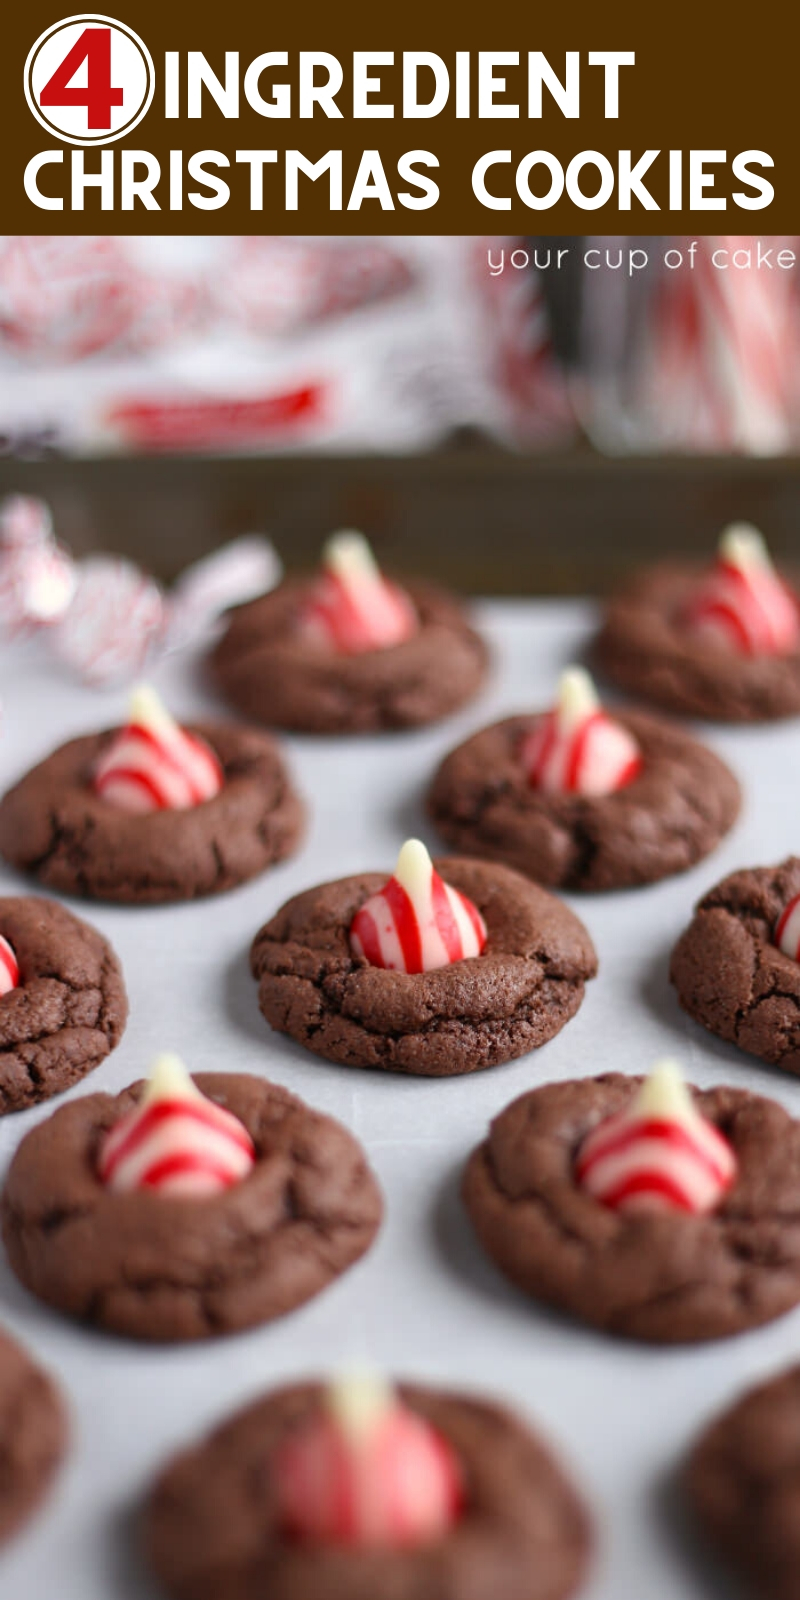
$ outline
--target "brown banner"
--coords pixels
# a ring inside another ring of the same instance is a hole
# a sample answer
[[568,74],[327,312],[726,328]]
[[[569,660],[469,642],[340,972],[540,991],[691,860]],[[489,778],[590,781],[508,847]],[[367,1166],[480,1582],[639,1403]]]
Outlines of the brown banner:
[[348,3],[333,7],[303,0],[293,7],[217,6],[147,0],[114,0],[114,16],[83,15],[37,0],[7,14],[0,68],[0,129],[4,150],[0,176],[4,229],[11,233],[449,233],[685,235],[798,232],[798,161],[794,113],[796,66],[786,33],[786,8],[768,0],[745,28],[694,0],[675,0],[668,9],[629,3],[539,8],[508,4],[468,16],[450,5],[410,3],[398,8]]

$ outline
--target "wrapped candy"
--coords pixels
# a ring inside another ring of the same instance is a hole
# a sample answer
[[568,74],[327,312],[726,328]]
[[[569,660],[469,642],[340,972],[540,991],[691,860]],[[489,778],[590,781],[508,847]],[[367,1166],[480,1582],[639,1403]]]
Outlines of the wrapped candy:
[[255,1164],[255,1148],[247,1130],[236,1117],[201,1094],[178,1057],[166,1053],[155,1060],[148,1083],[135,1110],[124,1117],[106,1134],[100,1153],[99,1174],[102,1182],[115,1193],[127,1193],[148,1188],[170,1196],[202,1197],[216,1194],[243,1180]]
[[774,943],[781,951],[796,962],[800,962],[800,893],[789,901],[778,919],[774,932]]
[[582,1142],[574,1170],[578,1184],[596,1199],[611,1209],[631,1211],[677,1210],[698,1214],[712,1211],[736,1178],[736,1160],[730,1145],[717,1128],[699,1113],[677,1067],[673,1061],[659,1062],[626,1109],[597,1125]]
[[0,504],[0,627],[8,637],[40,631],[47,624],[47,642],[57,660],[87,684],[99,687],[128,682],[166,653],[209,638],[226,609],[270,590],[280,577],[280,564],[272,545],[257,534],[235,540],[189,567],[166,594],[156,580],[122,557],[98,554],[76,561],[53,537],[50,513],[42,501],[16,496]]
[[65,612],[73,598],[76,584],[74,564],[69,555],[55,540],[49,511],[41,501],[25,496],[12,496],[0,505],[0,623],[11,636],[54,622]]
[[635,739],[621,724],[603,711],[589,674],[580,668],[572,667],[561,676],[555,709],[544,716],[522,742],[520,756],[532,786],[547,794],[573,794],[597,797],[612,793],[630,783],[642,769],[642,757]]
[[20,977],[19,968],[15,953],[11,945],[4,936],[0,935],[0,997],[9,993],[18,986]]
[[300,624],[305,637],[342,654],[355,654],[396,645],[411,636],[418,627],[414,606],[404,592],[383,577],[364,536],[353,532],[341,532],[330,539],[323,548],[322,571],[302,609]]
[[275,1465],[275,1484],[280,1523],[288,1536],[310,1545],[333,1544],[357,1548],[418,1546],[443,1536],[459,1517],[463,1496],[460,1471],[452,1447],[427,1420],[407,1407],[387,1384],[372,1379],[350,1380],[330,1385],[320,1412],[287,1436],[279,1448]]
[[368,898],[356,913],[349,931],[352,952],[374,966],[416,975],[482,954],[487,940],[487,929],[481,913],[467,897],[444,882],[434,868],[427,849],[419,840],[407,840],[400,852],[394,874],[382,890]]
[[794,596],[775,570],[764,542],[757,530],[747,524],[735,524],[728,528],[720,540],[718,558],[715,566],[687,606],[684,621],[687,628],[711,642],[741,655],[754,656],[787,654],[800,646],[800,611]]
[[115,737],[96,765],[93,775],[93,785],[97,794],[109,803],[127,812],[142,813],[165,809],[186,809],[215,797],[222,787],[224,779],[222,769],[216,755],[205,742],[181,728],[151,688],[141,685],[131,697],[127,724]]

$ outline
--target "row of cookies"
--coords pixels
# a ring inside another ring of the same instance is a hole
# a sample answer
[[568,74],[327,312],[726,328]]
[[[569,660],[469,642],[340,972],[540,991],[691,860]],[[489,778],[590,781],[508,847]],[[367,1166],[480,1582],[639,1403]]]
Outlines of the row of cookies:
[[[459,1595],[458,1568],[478,1537],[486,1549],[471,1591],[480,1600],[501,1592],[527,1600],[571,1594],[585,1566],[590,1530],[580,1500],[539,1442],[504,1411],[461,1395],[314,1383],[267,1395],[168,1467],[153,1491],[146,1540],[154,1569],[176,1599],[260,1592],[251,1583],[308,1583],[330,1573],[346,1597],[391,1592],[396,1580],[439,1581],[435,1593]],[[650,1340],[712,1338],[772,1318],[800,1299],[800,1260],[785,1220],[797,1215],[800,1127],[773,1103],[736,1089],[689,1095],[671,1067],[661,1066],[643,1086],[620,1075],[534,1089],[500,1116],[467,1165],[463,1194],[478,1233],[504,1270],[527,1289],[612,1331]],[[252,1230],[271,1212],[272,1275],[288,1279],[289,1293],[308,1293],[308,1231],[325,1239],[325,1266],[337,1252],[336,1217],[354,1175],[331,1136],[335,1126],[259,1080],[222,1077],[189,1089],[173,1063],[162,1063],[152,1091],[84,1116],[89,1100],[56,1114],[43,1152],[60,1177],[47,1193],[41,1160],[13,1165],[4,1201],[4,1223],[17,1228],[20,1206],[40,1204],[23,1257],[29,1269],[49,1229],[60,1235],[62,1292],[68,1275],[92,1290],[92,1312],[111,1325],[152,1337],[153,1323],[127,1320],[136,1296],[130,1260],[146,1275],[146,1298],[172,1317],[175,1338],[222,1332],[230,1305],[259,1299],[268,1257]],[[749,1563],[764,1595],[789,1596],[796,1540],[789,1513],[800,1410],[794,1376],[746,1401],[712,1429],[693,1455],[689,1479],[702,1516],[717,1539],[739,1556],[744,1524],[750,1531]],[[13,1348],[0,1344],[0,1449],[17,1466],[0,1498],[0,1531],[20,1521],[42,1494],[64,1445],[63,1409],[48,1382]],[[98,1266],[97,1242],[106,1245],[102,1281],[87,1286],[71,1252],[77,1244]],[[231,1242],[252,1282],[223,1283],[218,1270]],[[209,1233],[217,1269],[211,1286],[190,1281]],[[181,1304],[200,1288],[207,1299],[204,1327]],[[89,1193],[89,1146],[104,1195]],[[251,1234],[241,1252],[234,1245],[244,1210]],[[113,1234],[125,1249],[126,1273],[119,1281]],[[276,1147],[283,1158],[281,1204],[276,1204]],[[364,1232],[364,1208],[342,1224]],[[770,1457],[747,1455],[762,1435]],[[294,1271],[275,1273],[295,1249]],[[260,1187],[252,1174],[261,1161],[266,1170]],[[3,1381],[10,1371],[14,1405]],[[53,1254],[50,1285],[60,1274]]]
[[[368,872],[314,887],[290,898],[256,934],[249,955],[263,1015],[274,1031],[286,1033],[313,1053],[340,1064],[430,1076],[457,1076],[517,1058],[551,1039],[575,1013],[598,966],[595,948],[583,923],[564,903],[520,873],[492,861],[452,857],[433,862],[421,840],[408,840],[390,877]],[[128,1010],[121,966],[107,940],[67,909],[40,896],[0,898],[0,1114],[23,1109],[64,1090],[98,1065],[120,1040]],[[800,1072],[800,858],[790,858],[777,866],[747,869],[731,874],[704,895],[670,956],[670,975],[684,1009],[711,1032],[771,1064]]]
[[[505,1408],[473,1396],[365,1378],[296,1384],[267,1393],[169,1462],[149,1492],[142,1537],[148,1563],[167,1593],[179,1600],[215,1595],[341,1596],[345,1600],[379,1600],[383,1594],[491,1600],[569,1600],[586,1571],[593,1543],[592,1520],[580,1496],[543,1440]],[[796,1600],[798,1585],[797,1440],[800,1435],[800,1368],[794,1368],[748,1392],[704,1431],[682,1468],[682,1486],[700,1526],[739,1575],[746,1574],[761,1600]],[[68,1430],[65,1406],[51,1379],[0,1331],[0,1544],[20,1528],[46,1495],[65,1450]]]
[[[233,705],[247,717],[271,727],[314,733],[351,733],[419,726],[451,713],[475,696],[488,667],[487,649],[452,598],[424,582],[401,585],[384,577],[360,534],[336,535],[324,549],[320,574],[312,579],[290,578],[272,593],[236,609],[211,658],[211,675]],[[639,575],[610,601],[594,652],[607,677],[629,692],[678,714],[724,721],[760,721],[800,713],[800,627],[796,579],[776,573],[760,534],[747,524],[735,524],[723,532],[714,564],[662,564]]]

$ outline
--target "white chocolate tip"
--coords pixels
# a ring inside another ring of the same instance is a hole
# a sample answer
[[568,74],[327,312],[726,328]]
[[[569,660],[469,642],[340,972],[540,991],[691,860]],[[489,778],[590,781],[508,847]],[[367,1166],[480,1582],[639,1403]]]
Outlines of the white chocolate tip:
[[413,902],[428,891],[434,869],[430,854],[422,841],[413,838],[406,841],[400,851],[394,873],[394,877],[406,891]]
[[771,567],[770,557],[762,535],[753,525],[746,523],[735,523],[726,528],[719,541],[719,553],[724,560],[742,571],[767,568]]
[[152,1063],[149,1076],[142,1100],[149,1104],[155,1101],[166,1099],[194,1099],[200,1097],[200,1092],[194,1084],[183,1061],[175,1052],[164,1052],[157,1056]]
[[387,1414],[394,1402],[394,1391],[388,1381],[377,1374],[363,1371],[337,1379],[329,1385],[326,1395],[327,1409],[347,1438],[355,1442],[365,1439],[375,1427]]
[[636,1115],[685,1123],[695,1121],[698,1113],[684,1079],[680,1066],[674,1059],[666,1058],[656,1063],[635,1098],[633,1109]]
[[562,672],[558,686],[557,709],[559,719],[562,724],[572,727],[579,724],[598,710],[600,703],[592,678],[584,668],[573,666]]
[[163,734],[175,731],[177,724],[154,689],[149,684],[143,683],[135,686],[131,693],[128,708],[129,725],[142,727]]
[[325,542],[322,553],[322,562],[323,566],[345,581],[350,580],[373,580],[379,576],[379,570],[369,543],[361,533],[350,530],[344,530],[335,534]]

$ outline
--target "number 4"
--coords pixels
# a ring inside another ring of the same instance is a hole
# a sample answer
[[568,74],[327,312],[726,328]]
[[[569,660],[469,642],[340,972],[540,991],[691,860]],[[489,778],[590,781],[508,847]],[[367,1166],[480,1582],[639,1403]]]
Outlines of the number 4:
[[[89,129],[108,129],[111,125],[111,107],[123,105],[123,89],[111,86],[111,30],[107,28],[86,28],[74,44],[42,89],[39,98],[40,106],[86,106],[88,115],[87,120]],[[70,86],[71,80],[85,59],[87,63],[87,84],[83,87]]]

